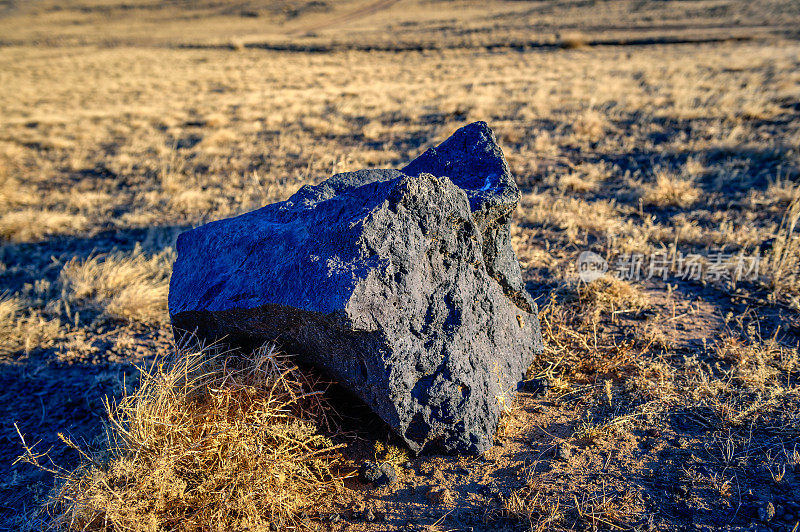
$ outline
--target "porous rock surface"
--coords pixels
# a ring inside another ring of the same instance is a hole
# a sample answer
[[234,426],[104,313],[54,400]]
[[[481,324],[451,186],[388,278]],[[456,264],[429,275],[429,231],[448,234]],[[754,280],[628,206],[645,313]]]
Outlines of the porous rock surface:
[[460,129],[442,144],[425,152],[402,170],[368,170],[339,174],[316,186],[304,186],[289,199],[240,216],[211,223],[181,234],[177,242],[178,256],[170,283],[169,310],[177,337],[189,332],[209,341],[220,339],[249,347],[272,340],[328,374],[371,407],[415,451],[482,453],[491,446],[503,401],[510,401],[525,371],[542,345],[536,306],[523,287],[518,261],[509,241],[510,218],[520,195],[490,128],[479,121]]

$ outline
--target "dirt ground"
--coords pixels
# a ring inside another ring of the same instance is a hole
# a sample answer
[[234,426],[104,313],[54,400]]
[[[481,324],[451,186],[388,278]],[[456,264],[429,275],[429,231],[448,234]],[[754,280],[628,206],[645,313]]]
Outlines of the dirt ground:
[[[228,2],[0,1],[0,529],[21,530],[54,483],[53,476],[15,460],[23,451],[20,437],[64,468],[81,462],[78,452],[61,442],[60,432],[87,449],[102,445],[105,397],[118,397],[137,382],[137,364],[149,364],[174,350],[165,299],[175,237],[186,228],[286,198],[304,183],[316,183],[334,173],[368,167],[399,167],[470,121],[485,120],[495,131],[523,193],[512,235],[529,290],[539,305],[547,350],[528,371],[539,387],[509,404],[493,448],[482,457],[412,456],[368,413],[332,402],[342,418],[346,488],[306,516],[309,528],[343,530],[799,530],[800,515],[800,239],[800,32],[800,7],[793,1],[568,1]],[[360,483],[356,472],[365,459],[392,463],[399,478],[389,486]],[[612,274],[588,283],[579,277],[578,256],[586,250],[604,257]],[[652,271],[656,257],[667,258],[664,270]],[[735,270],[755,259],[758,271]],[[640,271],[631,271],[631,258],[641,257]],[[690,255],[702,274],[687,271]]]

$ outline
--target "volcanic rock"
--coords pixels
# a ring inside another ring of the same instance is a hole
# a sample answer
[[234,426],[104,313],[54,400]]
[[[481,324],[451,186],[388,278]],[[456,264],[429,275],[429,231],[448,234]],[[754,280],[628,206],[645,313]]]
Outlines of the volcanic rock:
[[221,340],[248,348],[272,341],[329,375],[371,407],[414,451],[481,453],[490,447],[503,404],[509,402],[531,361],[543,349],[537,308],[523,286],[519,265],[510,243],[509,225],[520,194],[492,133],[484,122],[465,126],[439,146],[430,149],[401,170],[364,170],[336,175],[316,186],[305,186],[287,200],[232,218],[210,223],[179,235],[178,254],[170,284],[169,308],[176,337],[191,333],[206,341]]

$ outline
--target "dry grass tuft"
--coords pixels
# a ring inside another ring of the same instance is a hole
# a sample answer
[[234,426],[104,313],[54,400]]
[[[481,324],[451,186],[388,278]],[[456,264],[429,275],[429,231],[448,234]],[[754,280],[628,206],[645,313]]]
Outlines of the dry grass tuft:
[[186,189],[171,197],[170,203],[173,208],[179,212],[188,213],[196,213],[208,211],[214,204],[214,195],[209,191],[198,189]]
[[0,299],[0,356],[5,356],[19,352],[29,352],[38,347],[48,347],[60,334],[60,322],[56,320],[47,320],[35,311],[30,311],[27,316],[23,316],[22,312],[26,305],[19,298],[3,295]]
[[609,127],[608,121],[603,114],[595,110],[590,109],[585,111],[579,115],[573,126],[574,133],[580,138],[592,141],[596,141],[603,137]]
[[692,205],[698,200],[701,194],[701,190],[697,187],[691,179],[687,179],[664,171],[659,171],[656,175],[656,182],[653,184],[646,184],[641,187],[641,200],[646,205],[651,205],[659,207],[674,206],[684,208]]
[[763,340],[754,334],[746,339],[731,334],[721,338],[715,348],[717,357],[733,365],[733,377],[746,388],[763,391],[783,385],[782,378],[788,384],[790,375],[798,369],[798,353],[796,348],[790,348],[781,344],[775,337]]
[[631,283],[610,275],[605,276],[579,287],[578,293],[581,300],[590,314],[595,316],[606,315],[612,316],[618,313],[637,313],[650,308],[650,301],[646,294]]
[[39,200],[37,195],[18,180],[6,174],[5,163],[0,158],[0,207],[6,209],[13,207],[23,206],[36,204]]
[[773,201],[783,204],[789,204],[796,200],[800,195],[800,185],[789,179],[781,179],[779,178],[769,184],[766,193],[766,197]]
[[800,196],[796,195],[787,207],[776,236],[766,267],[766,273],[772,293],[772,297],[789,296],[795,308],[800,308],[798,297],[800,290],[800,234],[798,234],[798,222],[800,222]]
[[178,351],[174,362],[142,371],[141,387],[115,405],[108,404],[108,448],[98,453],[86,453],[63,436],[62,441],[81,452],[82,464],[72,472],[42,463],[48,458],[26,446],[26,453],[18,459],[54,472],[62,481],[40,513],[41,524],[57,530],[106,531],[208,530],[212,531],[308,529],[314,525],[300,513],[317,513],[330,495],[342,488],[342,477],[333,470],[337,447],[315,428],[326,424],[326,407],[313,383],[288,360],[267,346],[246,357],[212,350]]
[[38,241],[45,237],[66,234],[74,234],[84,230],[89,224],[89,220],[84,216],[49,210],[26,209],[19,211],[9,212],[0,217],[0,239],[16,242]]
[[585,177],[573,172],[560,176],[557,183],[558,188],[562,190],[580,193],[591,192],[597,191],[600,184],[598,181]]
[[90,257],[84,260],[74,258],[65,265],[60,274],[64,300],[69,303],[94,310],[112,318],[155,324],[164,324],[168,322],[167,300],[169,279],[174,253],[170,247],[155,255],[146,255],[138,245],[131,253],[118,252]]

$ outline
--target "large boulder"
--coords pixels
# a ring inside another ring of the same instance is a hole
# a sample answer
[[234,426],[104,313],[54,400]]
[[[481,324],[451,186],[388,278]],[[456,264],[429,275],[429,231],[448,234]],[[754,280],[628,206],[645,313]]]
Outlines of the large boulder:
[[316,186],[304,186],[289,199],[231,219],[210,223],[179,235],[178,254],[170,284],[169,307],[176,336],[188,332],[210,341],[219,339],[249,347],[271,340],[324,371],[370,406],[414,450],[481,453],[490,447],[503,403],[510,400],[542,343],[536,306],[524,289],[517,260],[509,241],[509,223],[520,194],[491,131],[484,122],[464,126],[440,146],[430,149],[402,170],[366,170],[336,175]]

